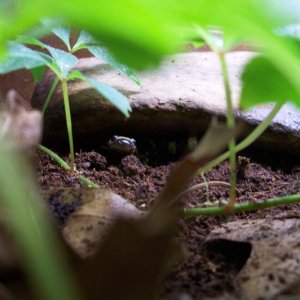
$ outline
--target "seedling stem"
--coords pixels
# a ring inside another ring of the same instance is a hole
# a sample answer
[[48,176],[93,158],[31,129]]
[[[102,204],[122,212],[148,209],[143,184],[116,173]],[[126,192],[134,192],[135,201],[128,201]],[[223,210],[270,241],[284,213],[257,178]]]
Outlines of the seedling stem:
[[67,127],[69,142],[70,151],[70,155],[71,163],[70,161],[71,172],[75,172],[74,155],[74,145],[73,141],[72,124],[70,107],[69,100],[68,92],[67,81],[64,77],[62,80],[62,86],[64,102],[65,113],[66,119]]
[[[235,119],[232,101],[228,70],[225,58],[225,52],[218,52],[218,55],[221,65],[226,97],[227,109],[227,125],[229,129],[234,129],[235,125]],[[232,137],[229,142],[228,147],[229,145],[229,150],[230,172],[230,184],[231,182],[229,197],[229,202],[227,207],[229,215],[232,212],[235,203],[236,193],[235,195],[236,185],[236,160],[235,143],[235,139],[236,138]]]
[[43,107],[42,112],[44,114],[47,108],[53,94],[59,82],[59,78],[56,76],[54,80],[48,95],[46,99]]

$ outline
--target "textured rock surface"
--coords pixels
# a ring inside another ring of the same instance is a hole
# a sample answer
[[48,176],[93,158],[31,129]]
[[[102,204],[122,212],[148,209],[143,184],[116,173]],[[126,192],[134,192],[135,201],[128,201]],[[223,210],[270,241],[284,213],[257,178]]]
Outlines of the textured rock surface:
[[[125,76],[119,74],[108,65],[94,58],[81,59],[77,67],[82,72],[116,88],[129,98],[133,111],[131,118],[125,120],[121,113],[108,103],[86,83],[81,81],[74,81],[69,83],[69,89],[73,121],[74,136],[77,146],[98,141],[103,141],[113,134],[129,135],[133,137],[176,135],[193,135],[203,132],[210,122],[212,116],[220,116],[224,118],[226,110],[223,83],[219,63],[215,54],[208,52],[198,53],[184,53],[165,60],[158,70],[139,74],[142,83],[142,87],[137,86]],[[283,113],[277,117],[274,123],[261,139],[262,144],[274,146],[279,150],[298,151],[300,147],[300,136],[299,111],[286,107]],[[65,124],[63,102],[61,89],[58,88],[45,115],[45,142],[58,145],[67,144],[66,128]],[[234,102],[237,110],[240,87],[239,77],[243,66],[254,54],[249,52],[234,52],[227,55]],[[50,72],[45,75],[43,80],[36,90],[32,102],[34,107],[41,107],[53,80],[53,76]],[[252,113],[238,113],[238,118],[244,120],[251,127],[260,122],[270,109],[269,105],[264,108],[255,109]]]

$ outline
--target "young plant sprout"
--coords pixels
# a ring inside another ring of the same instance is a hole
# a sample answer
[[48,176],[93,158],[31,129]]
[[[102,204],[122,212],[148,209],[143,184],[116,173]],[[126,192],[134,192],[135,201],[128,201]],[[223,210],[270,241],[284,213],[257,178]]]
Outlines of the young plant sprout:
[[[235,119],[230,84],[229,79],[228,70],[225,58],[225,49],[223,41],[220,37],[216,36],[216,37],[212,34],[200,27],[197,27],[197,31],[210,47],[218,56],[221,66],[224,85],[225,91],[227,111],[227,125],[229,129],[235,129]],[[235,140],[233,136],[229,141],[228,146],[229,150],[230,172],[230,189],[228,206],[227,207],[228,213],[232,213],[235,202],[236,194],[236,161]]]
[[[68,52],[54,48],[40,41],[33,37],[27,36],[20,36],[16,42],[9,42],[9,57],[0,67],[0,73],[6,73],[18,69],[25,68],[33,70],[33,76],[37,75],[38,70],[40,78],[42,73],[40,69],[48,67],[57,75],[45,101],[42,111],[44,113],[59,82],[61,83],[63,95],[66,121],[69,142],[70,154],[70,168],[73,173],[75,169],[74,158],[74,144],[73,139],[71,111],[67,84],[69,80],[79,79],[87,82],[106,99],[110,102],[123,113],[125,117],[129,117],[131,108],[127,98],[115,89],[100,82],[90,77],[83,75],[80,71],[73,70],[78,60],[73,54],[82,49],[88,49],[95,57],[104,59],[111,65],[121,73],[125,74],[137,84],[140,85],[139,79],[129,67],[120,63],[109,53],[108,49],[102,46],[89,34],[83,31],[81,32],[73,48],[70,43],[70,32],[69,28],[59,27],[51,31],[60,38],[66,46]],[[28,44],[37,46],[48,51],[48,55],[38,50],[33,50],[22,44]]]

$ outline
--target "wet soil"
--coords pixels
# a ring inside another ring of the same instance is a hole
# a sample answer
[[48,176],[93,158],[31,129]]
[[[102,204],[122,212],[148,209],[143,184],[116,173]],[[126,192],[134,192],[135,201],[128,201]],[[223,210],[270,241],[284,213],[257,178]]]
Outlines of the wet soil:
[[[212,228],[226,222],[237,219],[251,219],[275,216],[283,212],[299,210],[300,205],[294,204],[248,213],[244,213],[228,217],[197,217],[187,220],[181,220],[179,226],[179,240],[183,245],[185,255],[165,281],[163,290],[160,298],[169,300],[190,299],[200,299],[221,294],[225,291],[234,291],[234,277],[240,269],[237,265],[227,261],[225,256],[220,255],[212,257],[203,244],[206,237]],[[101,187],[110,189],[127,199],[141,209],[146,211],[152,205],[153,201],[165,184],[169,173],[175,162],[154,162],[140,155],[131,155],[123,157],[112,156],[107,153],[98,153],[94,151],[76,153],[76,167],[85,176],[96,183]],[[284,164],[280,167],[273,167],[257,163],[252,159],[244,157],[239,157],[238,164],[238,175],[237,184],[240,193],[236,201],[260,201],[264,199],[285,195],[300,193],[300,165]],[[50,187],[79,187],[83,184],[75,177],[65,172],[46,155],[38,152],[38,171],[40,186],[44,190]],[[223,187],[209,187],[209,195],[203,190],[194,192],[186,196],[185,203],[187,207],[199,206],[209,198],[210,201],[219,201],[228,197],[228,189]],[[205,173],[205,181],[222,181],[229,182],[229,174],[228,161]],[[60,207],[55,203],[50,203],[51,210],[61,222],[65,221],[69,213],[77,207]],[[191,184],[203,182],[204,177],[197,176]]]

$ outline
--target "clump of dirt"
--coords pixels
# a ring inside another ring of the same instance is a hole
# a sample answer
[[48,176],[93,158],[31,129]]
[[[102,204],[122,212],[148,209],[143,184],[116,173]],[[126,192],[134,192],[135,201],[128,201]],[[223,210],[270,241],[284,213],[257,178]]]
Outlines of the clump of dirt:
[[[162,299],[181,299],[184,295],[193,299],[199,299],[203,297],[214,296],[233,289],[233,278],[239,270],[233,270],[228,268],[225,261],[220,256],[217,260],[211,261],[202,245],[207,235],[213,227],[235,219],[252,219],[264,217],[270,217],[286,211],[299,210],[300,204],[282,206],[256,212],[246,213],[228,217],[197,217],[187,220],[181,220],[179,225],[180,229],[178,239],[184,247],[185,256],[183,260],[177,264],[173,271],[165,281]],[[143,163],[136,154],[123,157],[111,157],[92,151],[91,152],[78,152],[75,159],[77,168],[82,174],[103,188],[110,189],[133,203],[140,209],[146,210],[150,208],[153,202],[166,183],[167,177],[175,163],[150,165]],[[239,157],[239,164],[237,187],[240,193],[236,201],[260,201],[264,199],[296,193],[300,193],[300,166],[295,166],[287,170],[277,169],[253,162],[249,158]],[[37,169],[41,188],[45,190],[51,187],[78,187],[83,185],[76,177],[64,171],[58,166],[46,155],[42,153],[37,153]],[[228,197],[228,189],[220,186],[209,188],[209,196],[205,190],[194,191],[185,197],[185,206],[190,207],[195,207],[208,200],[208,195],[210,201],[220,201]],[[205,173],[205,177],[197,176],[190,185],[205,181],[222,181],[229,182],[229,171],[228,162],[225,162]],[[64,222],[68,216],[77,207],[60,207],[50,200],[49,205],[54,215]],[[63,158],[68,162],[68,157]]]

